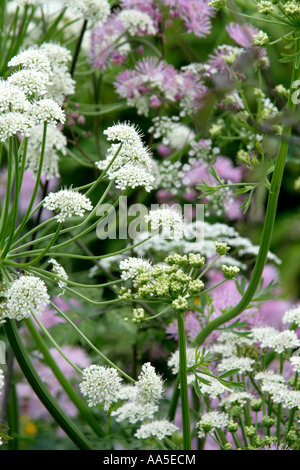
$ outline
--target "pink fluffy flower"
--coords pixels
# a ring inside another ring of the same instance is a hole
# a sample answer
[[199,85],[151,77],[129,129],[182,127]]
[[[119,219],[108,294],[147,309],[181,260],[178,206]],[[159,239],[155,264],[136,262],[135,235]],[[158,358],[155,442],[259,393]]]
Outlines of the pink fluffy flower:
[[94,28],[93,28],[91,36],[90,61],[93,67],[101,69],[103,72],[112,63],[116,65],[120,65],[126,61],[128,50],[124,49],[118,49],[117,41],[125,31],[125,27],[122,22],[117,19],[113,14],[107,21],[106,23],[102,23]]
[[169,7],[169,13],[171,17],[175,19],[180,18],[184,21],[185,27],[188,33],[192,33],[199,37],[203,37],[210,33],[211,29],[211,19],[215,13],[213,9],[208,6],[209,0],[163,0],[164,4]]

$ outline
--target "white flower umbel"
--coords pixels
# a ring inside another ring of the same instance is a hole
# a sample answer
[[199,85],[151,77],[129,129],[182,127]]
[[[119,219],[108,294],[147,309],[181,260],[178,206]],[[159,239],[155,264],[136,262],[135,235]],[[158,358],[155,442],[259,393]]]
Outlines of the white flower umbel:
[[300,371],[300,356],[292,356],[290,359],[290,361],[294,370],[299,373]]
[[30,134],[30,129],[33,124],[31,117],[28,113],[12,112],[8,112],[8,113],[0,115],[0,141],[5,141],[10,137],[19,133],[29,137]]
[[62,103],[66,95],[74,94],[75,90],[75,81],[69,72],[69,63],[72,58],[72,56],[69,50],[59,44],[51,43],[44,43],[40,46],[40,50],[46,54],[51,64],[51,84],[48,85],[47,90],[47,95],[61,103]]
[[3,113],[11,111],[24,111],[28,110],[30,106],[30,102],[28,101],[24,91],[19,88],[19,87],[8,82],[0,79],[0,113]]
[[141,132],[133,125],[129,123],[118,123],[108,128],[103,132],[107,137],[107,141],[117,141],[131,145],[134,145],[140,142],[141,138]]
[[[48,181],[49,180],[55,177],[59,177],[59,169],[58,165],[59,159],[59,153],[66,155],[67,139],[57,127],[52,125],[47,125],[47,133],[42,171],[42,173]],[[30,129],[30,138],[28,144],[26,163],[26,169],[30,170],[34,174],[38,172],[41,151],[43,138],[43,130],[44,126],[41,124]]]
[[166,420],[160,420],[158,421],[154,421],[143,425],[136,431],[135,436],[139,439],[146,439],[152,437],[156,438],[160,440],[164,439],[167,436],[171,436],[175,432],[179,430],[177,426],[170,422]]
[[49,43],[44,43],[40,46],[40,50],[44,52],[47,56],[50,62],[52,68],[55,67],[61,66],[65,66],[66,67],[68,63],[72,60],[72,55],[70,51],[66,48],[60,44],[51,42]]
[[254,371],[253,370],[253,365],[255,362],[255,360],[248,357],[244,357],[230,356],[232,357],[227,357],[222,359],[218,366],[218,370],[222,372],[226,372],[232,369],[239,369],[239,373],[244,374],[242,373]]
[[147,192],[150,192],[153,188],[153,184],[155,179],[153,175],[149,171],[146,167],[140,167],[133,164],[129,164],[114,171],[110,171],[109,174],[110,179],[115,179],[115,184],[117,188],[124,190],[128,187],[134,189],[139,186],[144,187]]
[[[173,353],[172,354],[168,360],[167,365],[171,368],[172,372],[172,374],[177,375],[179,372],[179,350],[178,350]],[[188,348],[186,349],[187,363],[187,369],[188,369],[194,366],[196,357],[195,352],[196,354],[196,349],[194,348]]]
[[141,258],[137,258],[131,257],[120,261],[119,268],[120,266],[121,274],[121,278],[126,281],[130,279],[133,280],[140,274],[145,271],[148,273],[150,273],[152,266],[148,260],[145,260]]
[[148,192],[152,190],[154,181],[153,170],[153,161],[150,150],[143,145],[139,131],[132,125],[125,123],[120,123],[106,129],[104,133],[107,137],[108,141],[115,141],[119,143],[112,143],[106,154],[106,159],[96,163],[97,167],[102,170],[107,170],[107,177],[111,180],[115,180],[116,186],[122,189],[129,187],[133,189],[138,186],[143,186]]
[[284,403],[286,395],[289,389],[285,383],[284,377],[279,374],[274,373],[272,370],[266,370],[255,375],[254,379],[261,381],[261,387],[262,392],[270,394],[272,398],[275,403]]
[[216,379],[211,377],[207,378],[207,379],[210,384],[206,384],[202,383],[199,380],[198,384],[202,394],[207,394],[211,399],[217,398],[222,394],[225,392],[229,392],[230,390],[229,388],[222,384]]
[[37,315],[40,315],[42,311],[42,306],[47,306],[50,302],[50,298],[48,294],[46,286],[43,280],[34,276],[28,275],[24,275],[13,281],[3,294],[6,299],[5,306],[5,316],[11,319],[20,320],[30,317],[32,310],[32,308]]
[[141,372],[135,385],[137,392],[136,397],[136,401],[141,404],[154,403],[163,397],[163,382],[160,376],[156,374],[155,369],[149,362],[144,364],[143,364]]
[[255,398],[251,393],[245,392],[233,392],[235,393],[231,393],[220,402],[220,406],[222,407],[224,406],[226,410],[230,409],[232,405],[237,404],[242,406],[246,404],[249,400],[251,400]]
[[120,407],[115,411],[110,414],[115,417],[116,421],[119,422],[126,420],[128,420],[130,424],[135,424],[136,422],[141,421],[149,420],[153,419],[154,415],[158,410],[158,405],[151,403],[145,403],[141,404],[133,401],[129,401]]
[[47,87],[50,83],[49,75],[42,72],[31,69],[24,69],[14,73],[7,78],[7,82],[19,87],[27,96],[31,97],[36,94],[39,95],[44,95],[47,91]]
[[198,436],[200,438],[204,438],[206,433],[212,432],[217,429],[221,429],[226,427],[228,423],[229,419],[229,414],[219,411],[210,411],[202,415],[201,420],[195,425],[199,429]]
[[76,14],[81,16],[94,22],[105,22],[110,14],[110,6],[108,0],[64,0],[64,4],[72,9]]
[[160,209],[150,211],[148,215],[145,216],[145,221],[150,222],[150,226],[152,233],[162,228],[162,234],[166,237],[176,240],[180,240],[184,235],[184,224],[182,215],[179,211],[172,209],[167,206]]
[[36,47],[32,47],[28,49],[21,52],[15,56],[8,62],[8,66],[11,67],[21,66],[25,69],[31,69],[37,71],[42,72],[49,75],[51,74],[51,67],[49,59],[45,52]]
[[299,326],[300,324],[300,305],[299,305],[290,309],[286,312],[285,313],[282,319],[282,322],[285,323],[289,323],[293,324],[294,323]]
[[49,124],[55,125],[59,122],[64,123],[66,118],[65,113],[59,104],[51,98],[46,98],[41,100],[33,102],[30,112],[32,118],[36,125],[46,122]]
[[259,328],[253,328],[252,331],[254,340],[260,343],[261,348],[270,348],[279,354],[290,348],[296,348],[300,346],[300,341],[297,336],[295,332],[291,330],[285,330],[281,332],[271,327],[263,327]]
[[115,369],[96,365],[92,365],[83,370],[83,379],[79,386],[81,393],[88,398],[88,406],[91,407],[102,403],[105,411],[108,411],[112,403],[118,401],[118,398],[121,387],[121,379]]
[[157,33],[156,28],[155,28],[151,17],[146,13],[136,9],[125,9],[118,14],[117,19],[123,23],[129,35],[133,36],[141,34],[154,35]]
[[4,386],[4,374],[1,368],[0,370],[0,396],[2,391],[2,390]]
[[76,191],[72,190],[65,189],[54,193],[51,192],[44,200],[43,207],[51,211],[58,212],[56,218],[58,222],[64,222],[66,219],[75,215],[83,217],[86,210],[92,210],[92,205],[90,200],[84,195]]
[[[55,259],[51,258],[48,262],[52,264],[52,272],[61,278],[62,278],[67,281],[68,280],[68,276],[65,270],[64,269]],[[59,296],[63,295],[68,284],[61,279],[55,279],[61,292],[57,295]]]

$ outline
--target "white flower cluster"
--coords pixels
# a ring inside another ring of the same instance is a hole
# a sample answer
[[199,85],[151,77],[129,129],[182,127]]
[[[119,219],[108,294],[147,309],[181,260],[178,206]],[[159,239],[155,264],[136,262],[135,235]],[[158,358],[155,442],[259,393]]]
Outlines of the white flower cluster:
[[62,103],[65,96],[75,93],[75,82],[71,76],[68,70],[68,65],[72,58],[70,51],[64,47],[59,44],[53,43],[44,43],[40,46],[40,50],[44,52],[47,56],[50,62],[51,66],[51,84],[48,85],[47,90],[47,94],[52,98],[58,102]]
[[177,426],[167,420],[158,420],[148,423],[144,424],[136,431],[135,436],[139,439],[145,439],[153,437],[159,440],[163,439],[167,436],[171,436],[175,432],[179,430]]
[[150,211],[145,217],[145,221],[150,223],[150,227],[152,232],[158,231],[161,227],[162,231],[162,236],[165,238],[171,238],[169,239],[179,240],[183,238],[185,228],[182,216],[182,214],[178,211],[167,206],[160,209]]
[[4,306],[4,316],[11,319],[20,320],[30,317],[32,308],[37,315],[40,315],[42,311],[42,305],[47,306],[50,302],[50,298],[48,294],[46,286],[43,280],[34,276],[28,275],[24,275],[13,281],[3,294],[6,299]]
[[116,141],[119,143],[113,143],[107,151],[106,159],[96,163],[97,167],[102,170],[107,170],[107,175],[110,180],[115,180],[116,187],[123,190],[128,187],[133,188],[140,186],[145,187],[146,191],[152,191],[154,179],[153,172],[153,161],[149,150],[144,146],[139,133],[134,126],[125,123],[112,126],[104,131],[109,141]]
[[[173,375],[177,375],[179,372],[179,350],[178,350],[173,353],[172,354],[168,360],[167,364],[168,366],[171,370]],[[195,365],[196,353],[196,349],[187,347],[186,349],[187,363],[187,370]]]
[[299,373],[300,371],[300,356],[292,356],[290,359],[290,361],[294,370]]
[[300,324],[300,305],[299,305],[290,309],[286,312],[285,313],[282,319],[282,322],[285,323],[289,323],[293,324],[294,323],[299,326]]
[[242,406],[246,404],[249,400],[251,400],[255,398],[251,393],[245,392],[233,392],[235,393],[231,393],[220,402],[220,406],[225,406],[223,407],[227,410],[231,408],[233,404],[237,404]]
[[199,429],[198,436],[200,438],[204,438],[206,433],[213,432],[217,429],[221,429],[226,427],[228,423],[229,419],[229,415],[227,413],[219,411],[210,411],[202,415],[201,420],[195,425]]
[[272,327],[260,327],[256,328],[253,328],[252,331],[254,341],[260,343],[261,348],[270,348],[279,354],[290,348],[296,348],[300,346],[300,342],[295,331],[289,330],[279,331]]
[[177,116],[168,117],[164,116],[162,117],[155,117],[152,121],[153,125],[149,128],[148,132],[153,132],[153,136],[156,140],[162,138],[162,144],[170,147],[174,149],[178,149],[182,148],[191,141],[195,138],[195,133],[190,128],[183,124],[179,122],[180,118]]
[[[48,262],[52,264],[52,272],[58,276],[60,278],[62,278],[67,281],[68,280],[68,276],[65,270],[55,259],[52,258],[48,260],[50,261]],[[63,295],[68,284],[61,279],[55,279],[61,292],[57,295],[59,296]]]
[[166,159],[161,162],[157,167],[155,173],[155,189],[163,189],[168,192],[172,194],[177,194],[178,190],[182,188],[182,179],[184,175],[184,171],[182,169],[182,164],[180,161],[172,162]]
[[64,4],[68,7],[74,10],[77,15],[82,16],[87,19],[93,22],[105,22],[110,14],[110,5],[108,1],[109,0],[64,0]]
[[43,207],[51,211],[58,212],[56,216],[57,221],[61,223],[65,221],[69,217],[75,215],[83,217],[85,210],[92,210],[92,205],[90,200],[84,195],[74,190],[63,189],[55,193],[50,192],[46,197],[43,204]]
[[145,270],[149,273],[152,268],[152,267],[149,261],[141,258],[136,258],[130,257],[128,258],[120,261],[119,268],[120,266],[121,274],[121,278],[126,281],[130,279],[133,280],[143,271]]
[[220,395],[226,392],[230,392],[230,389],[224,385],[218,380],[214,378],[210,377],[209,378],[209,384],[206,384],[199,382],[198,383],[200,389],[202,394],[207,394],[211,399],[215,399],[220,397]]
[[143,34],[150,35],[155,35],[157,31],[154,26],[152,18],[145,12],[135,9],[124,9],[117,15],[117,19],[122,22],[126,29],[129,35],[132,36]]
[[[52,125],[47,125],[47,135],[46,139],[42,172],[46,179],[49,180],[55,177],[59,177],[59,169],[58,165],[59,159],[59,153],[66,155],[67,139],[57,127]],[[30,138],[28,144],[26,159],[26,169],[30,170],[34,175],[38,170],[43,138],[43,125],[39,124],[30,129]]]
[[148,403],[142,404],[135,401],[129,401],[110,414],[115,417],[116,421],[119,422],[126,420],[128,420],[130,424],[134,424],[139,421],[152,420],[155,414],[158,410],[158,406],[153,403]]
[[[74,93],[74,83],[67,69],[68,51],[64,47],[46,43],[39,47],[31,47],[20,52],[9,61],[8,66],[13,67],[19,67],[7,79],[0,82],[0,140],[4,141],[8,138],[18,133],[29,136],[31,128],[45,122],[52,124],[59,122],[64,123],[65,119],[65,114],[58,102],[62,103],[64,95]],[[54,59],[56,54],[60,54],[60,58]]]
[[134,386],[123,386],[119,393],[119,399],[128,401],[116,410],[112,412],[112,416],[116,416],[116,421],[119,422],[126,420],[133,424],[139,421],[152,420],[155,414],[158,410],[158,400],[163,396],[163,385],[161,377],[157,375],[153,366],[149,363],[143,364],[141,372]]
[[143,364],[141,372],[136,383],[137,391],[136,399],[138,403],[144,404],[149,403],[154,403],[161,399],[163,395],[163,384],[162,380],[160,376],[156,374],[154,367],[149,363]]
[[102,403],[105,411],[108,411],[112,403],[117,402],[119,398],[119,394],[121,387],[121,379],[115,369],[96,365],[92,365],[83,370],[83,379],[79,386],[81,393],[88,398],[88,406],[91,407]]
[[22,66],[25,70],[30,69],[28,70],[33,70],[44,73],[46,75],[51,75],[52,71],[51,72],[51,67],[49,59],[44,52],[37,48],[31,47],[24,51],[21,51],[18,55],[13,57],[8,63],[8,67],[13,67]]
[[227,372],[228,370],[235,369],[239,369],[239,373],[252,372],[253,370],[253,366],[255,362],[255,360],[248,357],[242,357],[233,356],[229,357],[223,358],[220,362],[218,366],[218,370],[222,372]]

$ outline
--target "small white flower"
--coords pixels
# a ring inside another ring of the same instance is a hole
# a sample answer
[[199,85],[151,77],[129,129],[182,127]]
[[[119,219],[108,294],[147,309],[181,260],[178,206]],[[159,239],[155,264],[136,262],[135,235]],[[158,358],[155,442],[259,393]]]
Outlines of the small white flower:
[[126,280],[130,279],[134,280],[138,275],[145,271],[149,273],[151,272],[152,266],[148,260],[143,260],[145,259],[139,258],[130,257],[128,258],[120,261],[119,267],[122,272],[121,274],[121,278],[126,281]]
[[152,403],[145,403],[141,404],[133,401],[129,401],[120,407],[115,411],[114,410],[111,414],[116,417],[116,421],[119,422],[123,421],[127,419],[132,425],[139,421],[151,420],[156,412],[158,411],[158,406]]
[[[57,127],[49,124],[47,127],[47,132],[42,172],[46,179],[49,180],[55,177],[59,177],[59,169],[58,165],[59,159],[59,153],[66,155],[67,139]],[[43,124],[39,124],[30,129],[30,138],[28,142],[26,161],[26,169],[30,170],[34,174],[38,172],[43,136]]]
[[282,319],[282,322],[285,323],[294,323],[298,325],[299,327],[300,323],[300,305],[299,305],[290,309],[286,312],[285,313]]
[[[179,372],[179,350],[178,350],[173,353],[172,354],[168,360],[167,365],[171,368],[172,372],[172,374],[177,375]],[[195,363],[196,355],[195,357],[196,349],[194,348],[188,348],[186,349],[187,361],[187,370],[195,365]]]
[[221,429],[227,426],[229,419],[229,415],[223,412],[213,410],[215,411],[210,411],[202,415],[201,420],[195,425],[199,429],[198,436],[200,438],[204,438],[206,433],[212,432],[216,429]]
[[57,123],[57,122],[64,123],[66,118],[65,113],[58,103],[51,98],[47,98],[39,100],[33,103],[31,108],[30,113],[36,125],[46,122],[53,125]]
[[[52,268],[52,272],[61,278],[65,279],[63,280],[68,280],[68,276],[66,272],[62,266],[54,259],[50,258],[49,261],[53,266]],[[67,286],[67,283],[65,282],[61,279],[55,279],[61,291],[58,295],[59,296],[63,295]]]
[[51,73],[51,67],[50,62],[45,52],[35,47],[32,47],[28,49],[21,52],[12,58],[8,63],[8,67],[14,67],[20,65],[25,69],[30,69],[44,73],[50,75]]
[[137,392],[136,397],[136,401],[141,404],[155,403],[157,401],[163,396],[163,384],[162,380],[160,376],[156,374],[154,367],[149,363],[143,364],[141,372],[135,385]]
[[143,425],[136,431],[135,436],[139,439],[146,439],[150,437],[154,437],[160,440],[164,439],[167,436],[171,436],[175,432],[179,430],[177,426],[170,422],[166,420],[162,420],[158,421],[154,421]]
[[17,86],[3,80],[0,80],[0,113],[3,113],[11,111],[26,111],[30,108],[30,103],[27,98],[23,90],[22,90]]
[[141,33],[149,35],[155,35],[157,31],[153,23],[152,18],[148,14],[137,9],[125,9],[118,14],[117,19],[123,23],[127,31],[131,36],[138,35]]
[[7,78],[7,82],[14,85],[19,87],[27,95],[31,96],[36,94],[39,95],[44,95],[47,91],[47,87],[50,83],[49,75],[42,72],[31,69],[24,69],[14,73]]
[[251,393],[245,392],[233,392],[235,393],[231,393],[220,402],[220,406],[224,406],[226,408],[224,409],[228,409],[233,405],[231,404],[236,404],[243,405],[247,403],[247,401],[253,399],[254,397]]
[[106,0],[64,0],[64,4],[74,10],[76,14],[80,15],[87,19],[91,20],[94,22],[105,22],[110,14],[110,3]]
[[294,370],[299,373],[300,371],[300,356],[292,356],[290,359],[290,361]]
[[151,231],[156,231],[162,228],[163,234],[172,239],[177,240],[183,238],[184,234],[184,225],[182,216],[180,212],[169,207],[165,207],[160,209],[150,211],[148,215],[145,216],[145,221],[150,223]]
[[46,286],[43,280],[34,276],[28,275],[24,275],[13,281],[3,294],[6,299],[5,306],[5,316],[11,319],[21,320],[30,317],[32,310],[32,308],[37,315],[40,315],[42,311],[42,305],[47,306],[50,302],[50,298],[47,292]]
[[94,365],[92,365],[83,370],[83,379],[79,386],[81,393],[88,398],[88,406],[92,407],[102,403],[105,411],[108,411],[112,403],[118,401],[118,398],[121,387],[121,379],[115,369],[111,368]]
[[230,356],[232,357],[227,357],[222,359],[218,366],[219,371],[224,372],[226,372],[232,369],[239,369],[239,373],[251,372],[253,369],[253,365],[255,361],[255,360],[248,357],[244,357]]
[[58,212],[56,218],[58,222],[63,222],[69,217],[75,215],[83,217],[85,210],[92,210],[92,205],[90,200],[84,195],[76,191],[64,189],[54,193],[51,192],[45,199],[43,205],[47,209],[51,211]]

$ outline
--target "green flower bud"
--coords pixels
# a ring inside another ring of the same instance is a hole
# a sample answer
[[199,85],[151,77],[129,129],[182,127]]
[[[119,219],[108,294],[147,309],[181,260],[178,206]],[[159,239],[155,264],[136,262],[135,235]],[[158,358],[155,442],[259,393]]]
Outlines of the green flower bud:
[[269,416],[263,416],[262,421],[263,426],[267,428],[271,428],[275,423],[275,419]]

